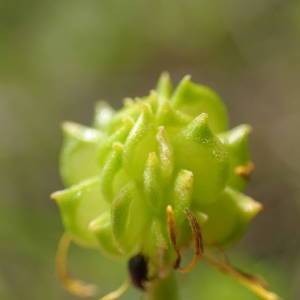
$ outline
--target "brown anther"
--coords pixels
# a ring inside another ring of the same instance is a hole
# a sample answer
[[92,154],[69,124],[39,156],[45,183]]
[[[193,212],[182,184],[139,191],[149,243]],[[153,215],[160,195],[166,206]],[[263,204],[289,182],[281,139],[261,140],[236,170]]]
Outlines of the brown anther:
[[250,161],[244,165],[237,166],[234,170],[234,173],[239,176],[248,181],[248,179],[249,181],[254,170],[254,163]]
[[189,222],[190,228],[191,228],[194,242],[194,254],[193,258],[191,262],[187,267],[179,269],[180,272],[185,273],[190,271],[196,266],[204,252],[203,241],[200,227],[199,223],[197,219],[187,207],[184,211],[186,215]]
[[193,258],[191,262],[188,266],[184,268],[180,268],[181,256],[180,250],[177,243],[176,231],[176,227],[174,213],[173,209],[169,204],[166,209],[167,217],[168,231],[170,240],[172,244],[177,255],[177,259],[176,259],[173,267],[179,271],[185,273],[191,271],[197,264],[203,253],[203,244],[201,231],[199,223],[197,219],[187,207],[184,211],[187,217],[192,232],[194,243],[194,254]]
[[173,269],[178,269],[180,265],[181,260],[181,256],[179,248],[177,244],[176,232],[176,228],[174,212],[172,206],[168,205],[166,209],[167,223],[169,237],[172,244],[177,255],[177,257],[173,266],[175,268]]

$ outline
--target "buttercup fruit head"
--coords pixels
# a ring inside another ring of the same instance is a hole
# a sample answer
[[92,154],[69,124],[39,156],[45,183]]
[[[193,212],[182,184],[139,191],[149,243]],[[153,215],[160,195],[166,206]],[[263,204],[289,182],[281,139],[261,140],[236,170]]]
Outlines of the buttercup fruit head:
[[179,247],[186,245],[192,240],[192,233],[183,209],[189,209],[196,217],[201,225],[204,246],[212,246],[223,247],[232,243],[242,236],[251,220],[261,210],[261,205],[240,192],[247,183],[248,177],[242,175],[243,167],[247,172],[247,165],[252,164],[248,148],[248,137],[250,130],[249,125],[241,125],[228,131],[226,108],[218,96],[209,88],[193,83],[188,76],[184,77],[177,87],[173,90],[169,76],[163,73],[155,90],[151,91],[148,96],[131,100],[127,99],[123,107],[117,112],[104,102],[97,105],[93,125],[89,127],[70,122],[63,123],[64,140],[60,163],[61,175],[67,189],[52,194],[59,206],[65,229],[77,243],[89,247],[97,247],[110,256],[130,257],[142,251],[150,260],[156,260],[160,252],[164,249],[167,265],[174,250],[170,244],[167,231],[166,208],[169,204],[173,208]]

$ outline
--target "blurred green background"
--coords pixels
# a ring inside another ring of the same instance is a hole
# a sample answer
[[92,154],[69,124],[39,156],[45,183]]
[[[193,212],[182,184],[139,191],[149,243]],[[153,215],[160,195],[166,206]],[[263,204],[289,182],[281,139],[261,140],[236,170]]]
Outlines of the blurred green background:
[[[264,204],[265,209],[254,221],[247,235],[230,253],[231,260],[242,269],[265,276],[274,290],[287,299],[300,299],[300,233],[299,186],[300,160],[299,156],[300,138],[300,5],[299,1],[265,0],[240,1],[236,0],[197,0],[107,1],[29,0],[25,1],[1,0],[0,8],[0,196],[0,299],[76,299],[61,288],[54,274],[54,259],[57,242],[63,230],[57,208],[49,198],[50,193],[62,187],[58,173],[58,158],[61,141],[60,123],[65,119],[88,124],[92,118],[94,103],[100,99],[109,100],[114,107],[120,107],[124,96],[143,96],[153,87],[160,73],[167,69],[176,82],[187,73],[192,75],[194,81],[208,85],[219,93],[228,107],[232,126],[246,122],[253,126],[251,145],[256,171],[247,193]],[[183,299],[224,300],[259,299],[237,283],[200,263],[196,270],[185,276],[180,275]],[[124,262],[114,262],[104,259],[99,252],[73,247],[70,259],[74,273],[99,285],[103,294],[119,285],[126,274]],[[132,289],[121,299],[141,299],[140,293]]]

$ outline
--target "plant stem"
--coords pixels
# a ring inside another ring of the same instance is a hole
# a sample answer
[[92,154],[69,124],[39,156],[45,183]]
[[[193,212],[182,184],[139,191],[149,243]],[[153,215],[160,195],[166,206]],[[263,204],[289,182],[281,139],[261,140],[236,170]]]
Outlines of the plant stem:
[[175,273],[174,271],[171,271],[168,277],[162,279],[156,280],[153,283],[149,288],[148,292],[147,293],[147,300],[179,300],[178,286],[177,283]]

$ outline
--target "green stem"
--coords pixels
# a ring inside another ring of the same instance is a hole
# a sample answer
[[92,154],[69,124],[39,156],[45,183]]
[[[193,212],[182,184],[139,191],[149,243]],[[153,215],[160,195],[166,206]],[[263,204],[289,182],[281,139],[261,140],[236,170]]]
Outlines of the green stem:
[[173,270],[166,278],[153,281],[153,283],[150,287],[147,293],[147,300],[179,300],[178,286],[177,283],[175,273]]

